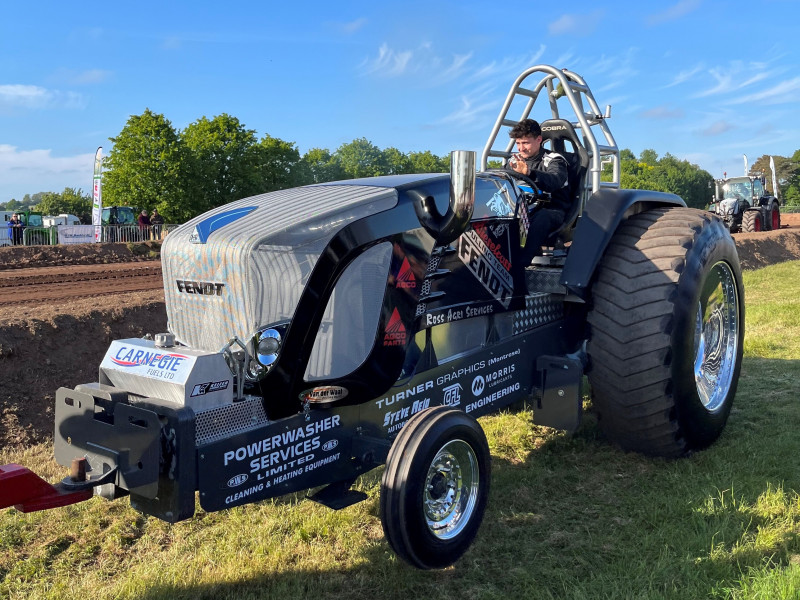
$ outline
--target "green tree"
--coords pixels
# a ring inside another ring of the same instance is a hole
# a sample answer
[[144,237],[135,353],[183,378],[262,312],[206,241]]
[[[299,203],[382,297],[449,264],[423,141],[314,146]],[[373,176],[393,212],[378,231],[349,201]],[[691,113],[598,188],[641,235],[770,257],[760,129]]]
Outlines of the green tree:
[[[262,192],[262,172],[259,166],[259,153],[255,131],[245,128],[238,119],[224,113],[210,120],[203,117],[192,123],[183,131],[181,138],[190,153],[190,166],[187,173],[195,185],[192,194],[196,201],[192,205],[196,214],[239,199]],[[263,149],[268,151],[269,141]]]
[[19,210],[19,209],[22,205],[19,201],[15,199],[10,199],[6,204],[6,210],[10,211]]
[[305,184],[320,183],[344,179],[345,175],[339,163],[334,159],[329,150],[317,148],[310,149],[302,158],[300,165],[300,176],[301,182]]
[[416,173],[444,173],[449,172],[450,165],[449,162],[449,156],[445,157],[439,157],[429,151],[423,151],[419,152],[411,152],[408,156],[412,164],[411,172]]
[[387,174],[388,169],[383,152],[365,138],[359,138],[341,146],[334,152],[334,159],[338,162],[346,178],[356,178],[369,177]]
[[280,139],[265,135],[256,147],[256,151],[258,162],[258,168],[261,174],[262,192],[284,189],[296,186],[302,183],[302,172],[300,155],[294,143],[287,142]]
[[385,175],[412,173],[413,171],[413,166],[408,156],[396,148],[390,147],[383,150],[383,161],[386,167]]
[[103,177],[104,205],[122,205],[145,209],[151,209],[156,206],[168,221],[178,222],[194,214],[185,193],[184,167],[186,154],[180,139],[170,122],[161,114],[156,114],[148,108],[143,114],[131,116],[118,136],[110,139],[114,145],[105,161],[106,171]]
[[63,213],[77,215],[84,221],[87,216],[91,214],[92,198],[88,194],[84,194],[80,189],[66,187],[62,193],[46,192],[41,194],[41,199],[38,203],[37,207],[40,212],[50,215],[57,215]]

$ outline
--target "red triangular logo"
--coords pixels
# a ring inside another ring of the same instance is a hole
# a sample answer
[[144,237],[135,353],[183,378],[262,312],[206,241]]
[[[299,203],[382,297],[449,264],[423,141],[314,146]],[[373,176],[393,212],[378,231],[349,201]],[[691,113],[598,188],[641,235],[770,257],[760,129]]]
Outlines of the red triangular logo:
[[385,334],[383,344],[385,346],[397,346],[404,345],[406,341],[406,329],[404,325],[397,309],[395,308],[385,330]]
[[414,288],[416,287],[416,279],[407,258],[405,257],[398,274],[396,286],[401,289]]

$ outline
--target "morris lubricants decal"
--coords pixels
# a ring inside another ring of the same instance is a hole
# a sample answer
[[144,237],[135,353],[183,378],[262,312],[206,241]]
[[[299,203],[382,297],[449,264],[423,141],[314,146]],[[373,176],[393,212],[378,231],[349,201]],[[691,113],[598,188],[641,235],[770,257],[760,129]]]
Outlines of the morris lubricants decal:
[[190,243],[200,243],[205,244],[210,234],[233,222],[238,219],[244,217],[254,210],[258,207],[253,206],[251,207],[244,207],[219,213],[208,218],[195,225],[194,230],[189,239]]
[[507,309],[509,305],[513,291],[513,279],[509,271],[511,267],[510,260],[503,255],[499,244],[492,242],[485,228],[479,227],[467,231],[459,237],[458,246],[458,256],[461,261],[473,274],[490,294]]

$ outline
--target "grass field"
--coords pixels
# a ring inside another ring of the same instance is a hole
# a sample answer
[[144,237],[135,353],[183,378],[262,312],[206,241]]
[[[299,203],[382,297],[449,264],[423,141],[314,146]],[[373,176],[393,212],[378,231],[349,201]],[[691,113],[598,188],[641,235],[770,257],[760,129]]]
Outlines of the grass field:
[[[49,598],[92,600],[102,598],[173,599],[425,598],[452,597],[468,599],[736,598],[800,598],[800,433],[800,264],[799,260],[746,273],[747,325],[744,363],[731,419],[720,440],[708,450],[677,461],[656,460],[622,452],[607,444],[589,409],[582,427],[573,437],[531,425],[528,412],[509,413],[480,420],[489,437],[493,458],[492,492],[486,517],[474,546],[455,566],[439,572],[418,572],[396,558],[385,543],[377,514],[380,471],[371,472],[358,483],[370,498],[337,513],[296,496],[208,515],[200,510],[193,519],[172,526],[139,514],[123,499],[111,503],[97,499],[62,509],[25,515],[13,510],[0,511],[0,598],[26,599]],[[0,464],[17,461],[54,480],[64,474],[51,460],[52,448],[42,444],[23,453],[0,451]]]

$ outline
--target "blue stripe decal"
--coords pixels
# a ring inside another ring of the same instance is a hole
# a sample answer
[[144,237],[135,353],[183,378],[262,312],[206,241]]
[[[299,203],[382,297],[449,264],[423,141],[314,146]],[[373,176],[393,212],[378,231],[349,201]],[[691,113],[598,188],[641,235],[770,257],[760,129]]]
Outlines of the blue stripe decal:
[[190,241],[197,243],[206,243],[207,240],[211,233],[247,215],[256,209],[256,205],[232,210],[217,214],[202,221],[196,225]]

